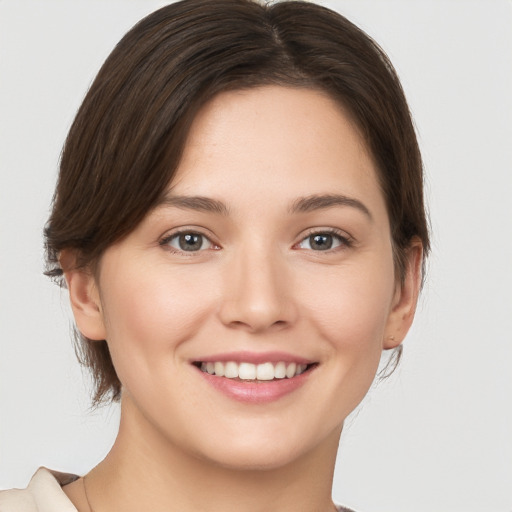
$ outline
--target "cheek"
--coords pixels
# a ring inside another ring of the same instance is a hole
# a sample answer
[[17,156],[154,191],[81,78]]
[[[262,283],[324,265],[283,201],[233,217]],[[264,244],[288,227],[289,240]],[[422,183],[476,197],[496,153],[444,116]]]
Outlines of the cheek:
[[155,265],[135,271],[119,262],[114,268],[105,269],[104,275],[109,277],[102,282],[102,300],[109,347],[116,370],[123,384],[130,379],[132,373],[151,375],[158,368],[165,364],[171,363],[169,356],[183,342],[191,338],[200,327],[215,301],[208,294],[208,287],[197,272],[193,275],[186,271],[172,273],[164,266]]
[[342,268],[337,268],[325,274],[321,279],[309,284],[304,296],[308,298],[305,310],[309,310],[317,329],[328,342],[331,350],[342,350],[349,356],[351,352],[355,357],[366,354],[370,351],[376,351],[379,358],[387,321],[391,308],[394,286],[394,276],[392,260],[370,260],[364,265],[347,265]]
[[[310,323],[323,342],[321,346],[325,380],[323,386],[325,398],[323,405],[327,409],[318,411],[317,417],[326,418],[326,425],[332,428],[341,423],[357,406],[365,396],[374,380],[382,354],[382,344],[391,307],[394,287],[394,279],[392,261],[387,264],[376,263],[371,265],[345,267],[334,271],[316,282],[316,286],[309,286],[306,295],[309,299],[303,311],[309,311]],[[316,404],[314,399],[310,404],[312,412],[323,404]],[[317,286],[323,282],[324,287]]]

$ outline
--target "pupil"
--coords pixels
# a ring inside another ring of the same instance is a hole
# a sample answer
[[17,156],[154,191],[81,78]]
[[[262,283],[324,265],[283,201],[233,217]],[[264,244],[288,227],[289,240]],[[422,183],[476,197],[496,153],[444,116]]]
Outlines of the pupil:
[[182,250],[187,251],[191,251],[200,250],[202,243],[202,239],[201,235],[193,234],[184,234],[179,236],[179,245]]
[[311,248],[318,250],[327,250],[331,248],[333,243],[332,236],[327,234],[318,234],[310,237],[310,244]]

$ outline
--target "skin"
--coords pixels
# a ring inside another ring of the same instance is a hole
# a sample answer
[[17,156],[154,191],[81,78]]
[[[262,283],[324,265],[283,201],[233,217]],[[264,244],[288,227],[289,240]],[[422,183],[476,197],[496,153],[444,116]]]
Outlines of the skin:
[[[343,422],[366,394],[375,376],[382,350],[393,348],[401,342],[412,322],[420,283],[421,243],[412,241],[403,284],[395,276],[389,221],[374,162],[357,130],[339,104],[316,90],[271,86],[220,94],[205,106],[194,121],[177,175],[169,187],[169,201],[150,212],[135,230],[103,253],[96,276],[86,271],[71,270],[72,254],[62,254],[75,319],[81,332],[91,339],[106,339],[123,388],[120,432],[109,456],[86,476],[87,495],[95,511],[201,511],[234,510],[250,512],[333,510],[330,494],[336,453]],[[230,399],[209,385],[191,362],[208,356],[237,350],[254,352],[283,351],[318,363],[302,387],[272,403],[248,404]],[[176,196],[202,196],[222,203],[223,211],[201,210],[172,204]],[[363,208],[353,203],[322,205],[309,200],[309,208],[293,209],[300,199],[335,194],[359,201]],[[180,251],[176,230],[201,234],[205,237],[200,251]],[[82,479],[64,488],[79,510],[88,510]],[[319,251],[309,237],[314,233],[327,233],[334,247]]]

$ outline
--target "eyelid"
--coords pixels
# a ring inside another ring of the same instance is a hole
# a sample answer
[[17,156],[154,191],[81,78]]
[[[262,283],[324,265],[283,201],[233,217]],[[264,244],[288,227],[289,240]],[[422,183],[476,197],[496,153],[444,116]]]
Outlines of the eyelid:
[[[209,250],[217,250],[221,248],[220,245],[213,240],[213,236],[205,233],[203,228],[183,226],[167,232],[160,237],[158,244],[171,252],[188,256],[194,256]],[[323,251],[313,251],[316,252],[333,252],[340,249],[352,247],[355,242],[354,238],[345,231],[335,228],[330,227],[326,228],[318,227],[308,229],[305,233],[302,233],[298,242],[293,245],[292,249],[301,249],[300,245],[309,238],[315,235],[330,235],[337,239],[341,244],[336,247],[327,249]],[[209,247],[204,249],[200,249],[196,251],[186,251],[171,246],[170,241],[184,234],[188,234],[197,235],[205,238],[209,243]]]
[[[212,240],[212,235],[205,234],[201,228],[193,227],[179,227],[181,228],[176,228],[167,232],[159,238],[158,244],[165,249],[170,251],[170,252],[187,256],[194,256],[209,250],[218,250],[221,246]],[[170,242],[180,236],[185,234],[197,235],[206,239],[209,243],[210,247],[204,249],[200,249],[196,251],[186,251],[171,246]]]
[[[300,240],[295,244],[294,243],[294,248],[300,249],[300,245],[309,238],[315,235],[330,235],[338,239],[341,243],[341,245],[337,247],[324,250],[325,251],[313,251],[316,252],[332,252],[340,249],[352,247],[355,243],[355,239],[351,235],[344,231],[339,229],[330,227],[331,228],[311,228],[307,230],[305,234],[301,234]],[[314,250],[312,249],[306,249],[309,250]]]

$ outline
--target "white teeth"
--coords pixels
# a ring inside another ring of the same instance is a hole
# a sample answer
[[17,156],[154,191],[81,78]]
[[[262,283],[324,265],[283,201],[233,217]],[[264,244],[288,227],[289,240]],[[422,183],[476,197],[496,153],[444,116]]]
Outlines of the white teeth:
[[269,362],[257,365],[256,372],[256,376],[257,380],[273,380],[274,378],[274,367],[272,363]]
[[229,362],[225,363],[225,370],[224,376],[228,378],[237,378],[239,374],[238,371],[238,364],[234,362]]
[[280,362],[278,363],[277,363],[274,369],[274,378],[278,379],[282,379],[286,377],[286,365],[284,362]]
[[225,372],[224,365],[222,362],[215,362],[214,365],[215,375],[220,376],[224,376]]
[[256,365],[249,363],[240,363],[239,366],[238,371],[238,375],[240,379],[245,380],[254,380],[256,377]]
[[269,381],[275,379],[291,378],[301,374],[306,370],[307,365],[303,364],[279,362],[275,364],[268,362],[256,365],[251,363],[244,362],[240,363],[230,361],[228,362],[203,362],[200,367],[202,371],[216,376],[230,378],[239,378],[242,380],[254,380]]
[[291,378],[295,375],[297,367],[298,366],[294,363],[291,363],[287,366],[286,371],[286,376],[287,378]]

